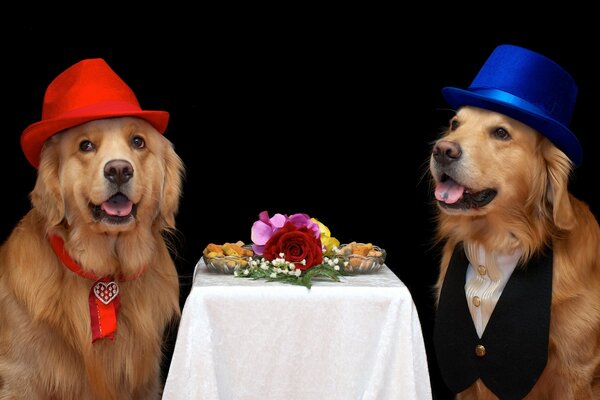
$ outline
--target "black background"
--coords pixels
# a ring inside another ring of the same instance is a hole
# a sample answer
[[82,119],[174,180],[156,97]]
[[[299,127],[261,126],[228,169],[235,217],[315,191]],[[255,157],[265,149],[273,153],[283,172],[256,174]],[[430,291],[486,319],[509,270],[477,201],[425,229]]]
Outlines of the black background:
[[[569,16],[520,18],[485,13],[484,17],[468,18],[456,10],[442,13],[442,18],[385,10],[261,9],[201,10],[184,20],[187,10],[150,19],[113,12],[92,22],[88,16],[59,22],[55,20],[34,21],[24,18],[13,26],[2,28],[4,81],[0,160],[3,173],[1,241],[30,207],[28,196],[35,182],[36,172],[27,162],[18,144],[22,130],[41,118],[42,99],[47,85],[62,71],[83,58],[103,57],[134,91],[144,109],[167,110],[172,115],[166,134],[187,166],[178,222],[176,265],[180,275],[183,304],[191,285],[193,268],[207,243],[250,239],[250,227],[262,210],[291,214],[301,211],[322,220],[341,241],[369,241],[388,250],[387,264],[409,288],[419,312],[428,353],[433,388],[436,399],[450,396],[440,380],[431,343],[433,308],[432,287],[436,279],[439,249],[432,245],[434,207],[426,168],[430,146],[452,114],[439,93],[443,86],[467,87],[495,45],[506,43],[520,45],[545,54],[571,72],[580,90],[572,127],[584,147],[584,162],[571,179],[571,192],[588,203],[597,217],[600,213],[598,197],[593,194],[597,176],[598,65],[593,60],[593,43],[584,23]],[[577,24],[579,31],[564,28],[565,20]]]

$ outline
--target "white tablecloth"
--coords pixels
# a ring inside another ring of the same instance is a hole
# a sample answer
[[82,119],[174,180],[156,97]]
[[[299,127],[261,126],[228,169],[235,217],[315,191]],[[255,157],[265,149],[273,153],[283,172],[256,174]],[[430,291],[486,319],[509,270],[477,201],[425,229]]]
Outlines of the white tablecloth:
[[342,282],[316,281],[310,290],[301,286],[209,273],[201,260],[196,267],[194,283],[185,304],[170,368],[164,390],[163,399],[244,400],[337,400],[365,400],[432,399],[426,356],[419,319],[409,290],[386,266],[377,274],[344,277]]

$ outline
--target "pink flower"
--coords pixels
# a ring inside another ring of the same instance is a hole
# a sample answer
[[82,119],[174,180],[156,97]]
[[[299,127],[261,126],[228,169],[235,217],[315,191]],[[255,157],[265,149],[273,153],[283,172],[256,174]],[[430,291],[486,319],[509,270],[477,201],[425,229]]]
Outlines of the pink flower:
[[252,247],[255,254],[260,255],[264,254],[265,245],[274,234],[279,231],[288,221],[298,228],[305,227],[312,232],[315,238],[320,239],[320,230],[318,224],[312,221],[308,215],[300,213],[289,216],[277,213],[271,219],[267,211],[264,211],[259,214],[259,220],[254,222],[251,229],[251,239],[253,243]]
[[321,234],[320,229],[318,224],[311,220],[311,218],[306,214],[301,213],[297,213],[290,216],[287,220],[295,226],[299,228],[305,227],[312,231],[315,238],[319,239]]
[[259,220],[254,223],[251,229],[251,239],[253,243],[252,247],[255,254],[262,255],[264,251],[264,246],[274,233],[285,225],[287,221],[287,216],[277,213],[270,219],[267,211],[264,211],[259,214]]

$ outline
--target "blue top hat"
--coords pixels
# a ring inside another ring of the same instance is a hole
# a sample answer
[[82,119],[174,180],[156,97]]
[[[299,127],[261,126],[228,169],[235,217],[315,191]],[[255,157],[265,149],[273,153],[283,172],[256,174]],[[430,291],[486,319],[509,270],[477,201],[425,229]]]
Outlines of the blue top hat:
[[467,90],[450,87],[443,88],[442,93],[447,102],[455,109],[468,105],[495,111],[506,115],[530,126],[545,136],[567,155],[576,166],[582,162],[582,148],[577,138],[569,129],[577,94],[577,86],[570,74],[553,61],[538,53],[514,45],[500,45],[493,51]]

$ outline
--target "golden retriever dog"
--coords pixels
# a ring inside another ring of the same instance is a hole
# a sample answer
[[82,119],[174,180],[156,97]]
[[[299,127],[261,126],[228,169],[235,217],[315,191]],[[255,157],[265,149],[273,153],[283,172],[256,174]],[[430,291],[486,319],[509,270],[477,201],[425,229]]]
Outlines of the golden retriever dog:
[[[56,134],[47,140],[42,151],[37,180],[31,194],[32,208],[13,231],[0,250],[0,399],[145,399],[159,399],[161,394],[160,366],[165,329],[179,317],[179,286],[177,273],[164,238],[165,233],[173,230],[180,196],[183,165],[170,142],[143,119],[132,117],[120,117],[94,120]],[[90,303],[93,278],[111,276],[119,287],[120,304],[114,337],[92,341]],[[84,271],[78,274],[69,269],[53,249],[49,238],[57,238],[64,243],[64,250]]]
[[[500,357],[499,370],[489,370],[487,378],[469,378],[474,382],[458,394],[458,399],[497,399],[487,385],[519,385],[518,378],[523,371],[529,373],[530,363],[540,370],[532,375],[531,388],[524,399],[600,399],[600,229],[594,216],[586,205],[569,193],[567,186],[572,167],[569,158],[545,137],[527,125],[499,113],[465,105],[453,117],[447,130],[434,144],[429,166],[436,189],[438,209],[438,238],[443,244],[440,273],[436,288],[439,301],[453,267],[452,259],[457,250],[462,248],[472,265],[490,262],[489,254],[512,257],[517,263],[512,275],[523,274],[519,289],[514,283],[510,289],[512,299],[503,299],[511,284],[507,284],[481,337],[474,335],[472,314],[466,311],[472,331],[451,339],[435,327],[436,353],[445,353],[448,346],[459,346],[464,337],[472,337],[482,342],[470,348],[464,361],[454,360],[453,368],[458,377],[470,363],[486,362],[487,357]],[[548,297],[544,295],[535,278],[527,280],[525,271],[536,271],[532,264],[539,256],[550,261],[546,271],[530,273],[548,277]],[[469,296],[464,271],[456,278],[463,293],[454,297],[466,310],[468,302],[482,309],[484,300]],[[512,350],[503,346],[515,339],[526,343],[525,349],[517,347],[517,359],[501,359]],[[534,313],[545,310],[544,301],[550,309],[548,326]],[[446,321],[451,332],[460,324],[460,316],[452,315]],[[439,363],[451,365],[452,349],[448,355],[438,355]],[[535,349],[542,357],[542,362],[537,364],[528,357]],[[535,303],[531,317],[522,311]],[[509,382],[496,382],[496,371]],[[494,334],[499,343],[491,343]],[[497,317],[502,323],[491,324]]]

